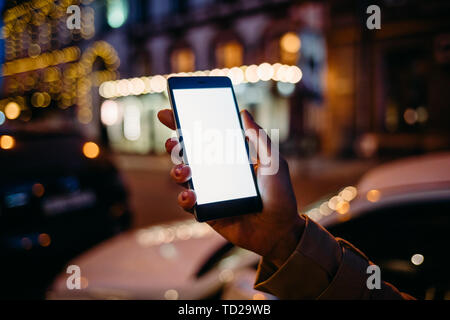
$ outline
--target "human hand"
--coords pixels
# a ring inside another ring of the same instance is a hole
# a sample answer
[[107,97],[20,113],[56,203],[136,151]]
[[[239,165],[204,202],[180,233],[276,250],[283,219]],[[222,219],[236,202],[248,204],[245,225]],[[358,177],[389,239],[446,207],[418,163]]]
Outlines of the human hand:
[[[282,265],[294,250],[297,245],[303,231],[305,223],[304,219],[298,215],[296,200],[291,183],[288,165],[285,159],[279,156],[279,169],[274,175],[263,175],[256,164],[256,171],[257,181],[263,204],[263,212],[230,217],[209,221],[208,224],[216,231],[233,244],[252,251],[266,258],[278,267]],[[258,153],[258,157],[271,156],[271,143],[262,129],[256,124],[248,111],[244,110],[240,113],[245,130],[250,129],[256,134],[247,135],[248,140],[254,146]],[[171,169],[170,175],[175,182],[186,187],[191,175],[190,167],[184,164],[178,164]],[[178,195],[178,203],[184,210],[188,211],[192,209],[196,202],[195,191],[187,189]],[[172,130],[176,129],[172,110],[166,109],[158,112],[158,117],[161,122]],[[179,142],[175,139],[171,138],[166,141],[165,147],[169,155]],[[264,156],[260,151],[263,147],[265,152]]]

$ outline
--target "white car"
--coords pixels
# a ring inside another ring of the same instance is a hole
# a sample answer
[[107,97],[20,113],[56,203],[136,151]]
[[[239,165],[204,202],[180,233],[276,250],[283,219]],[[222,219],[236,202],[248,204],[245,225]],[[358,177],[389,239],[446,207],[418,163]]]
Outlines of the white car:
[[[450,152],[398,160],[371,170],[361,179],[359,185],[345,187],[335,194],[321,200],[305,210],[306,214],[323,225],[335,235],[347,239],[362,250],[381,267],[383,279],[418,298],[437,299],[450,299],[449,257],[448,252],[450,225]],[[47,299],[204,299],[211,298],[234,299],[275,299],[270,295],[252,289],[259,257],[255,254],[229,244],[206,224],[190,220],[173,224],[132,231],[118,236],[103,243],[69,263],[79,266],[81,274],[80,290],[68,290],[67,281],[70,275],[64,272],[55,280],[47,295]]]

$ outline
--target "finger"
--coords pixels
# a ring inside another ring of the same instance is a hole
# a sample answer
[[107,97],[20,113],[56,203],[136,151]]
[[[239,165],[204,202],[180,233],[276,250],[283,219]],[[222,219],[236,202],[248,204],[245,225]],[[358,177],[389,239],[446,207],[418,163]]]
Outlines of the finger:
[[264,130],[256,123],[251,115],[246,109],[241,112],[241,118],[242,118],[246,136],[256,151],[258,157],[262,163],[267,164],[270,162],[271,150],[271,141]]
[[187,182],[191,177],[191,171],[189,166],[183,164],[179,164],[171,168],[170,175],[175,182],[179,184],[183,184]]
[[196,202],[196,196],[194,191],[192,190],[185,190],[178,195],[178,202],[179,206],[183,208],[184,210],[189,211],[193,208]]
[[165,143],[165,148],[167,152],[167,153],[171,154],[172,150],[179,144],[178,139],[174,137],[167,139]]
[[177,129],[176,128],[175,122],[174,120],[173,113],[171,109],[163,109],[158,112],[157,116],[161,123],[173,130]]

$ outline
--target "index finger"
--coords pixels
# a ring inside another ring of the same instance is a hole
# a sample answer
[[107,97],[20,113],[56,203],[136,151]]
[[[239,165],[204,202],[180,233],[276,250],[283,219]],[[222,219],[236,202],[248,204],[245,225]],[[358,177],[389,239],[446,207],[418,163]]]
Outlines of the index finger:
[[171,109],[163,109],[158,112],[157,116],[161,123],[173,130],[177,129],[176,128],[173,113]]

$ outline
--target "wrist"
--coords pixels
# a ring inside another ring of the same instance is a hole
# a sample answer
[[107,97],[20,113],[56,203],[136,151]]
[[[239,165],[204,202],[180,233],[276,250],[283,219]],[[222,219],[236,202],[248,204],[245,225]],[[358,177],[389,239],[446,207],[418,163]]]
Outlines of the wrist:
[[305,222],[304,218],[298,216],[288,227],[283,233],[282,235],[274,245],[268,254],[263,257],[268,260],[278,268],[282,266],[287,260],[295,250],[301,238],[305,226]]

